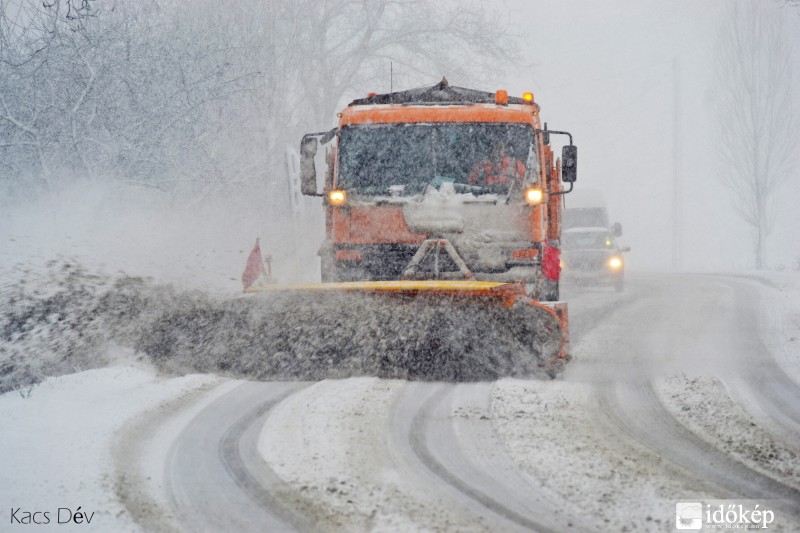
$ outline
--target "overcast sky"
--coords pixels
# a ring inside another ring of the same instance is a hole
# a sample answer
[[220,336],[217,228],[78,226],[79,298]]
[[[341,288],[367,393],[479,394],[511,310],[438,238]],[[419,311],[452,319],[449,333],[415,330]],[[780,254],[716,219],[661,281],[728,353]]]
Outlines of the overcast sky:
[[[511,29],[523,36],[530,67],[518,69],[495,83],[513,94],[533,89],[550,128],[572,131],[579,149],[579,180],[576,186],[605,190],[612,220],[623,223],[623,243],[632,247],[628,263],[630,267],[648,269],[670,268],[672,261],[672,206],[675,94],[678,90],[680,197],[679,257],[682,268],[695,270],[751,267],[753,259],[747,230],[730,207],[728,193],[719,180],[720,166],[715,144],[713,56],[724,7],[724,2],[608,0],[602,2],[550,0],[546,1],[507,0]],[[782,190],[776,211],[777,219],[768,247],[769,265],[795,267],[800,259],[800,209],[793,207],[800,198],[800,172]],[[800,40],[800,8],[789,8],[778,2],[762,1],[783,12],[795,37],[795,53]],[[800,94],[800,78],[794,83]],[[493,80],[487,80],[488,89],[492,90]]]

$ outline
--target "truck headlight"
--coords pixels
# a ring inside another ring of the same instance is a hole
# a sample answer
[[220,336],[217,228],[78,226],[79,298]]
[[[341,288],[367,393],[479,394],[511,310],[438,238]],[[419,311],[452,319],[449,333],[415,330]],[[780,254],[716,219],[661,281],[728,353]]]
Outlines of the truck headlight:
[[612,269],[616,270],[621,268],[623,264],[622,258],[615,256],[610,258],[608,262],[608,266]]
[[346,194],[344,190],[333,190],[329,192],[329,200],[331,205],[339,206],[344,204],[346,199]]
[[525,192],[525,196],[526,202],[530,205],[536,205],[542,202],[543,197],[543,193],[541,189],[535,188],[528,188]]

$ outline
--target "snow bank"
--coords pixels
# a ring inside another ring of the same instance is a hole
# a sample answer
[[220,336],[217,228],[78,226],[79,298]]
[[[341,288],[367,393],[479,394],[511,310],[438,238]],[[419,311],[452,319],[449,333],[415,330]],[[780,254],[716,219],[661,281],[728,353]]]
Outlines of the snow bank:
[[762,334],[762,340],[780,365],[796,382],[800,383],[800,272],[767,273],[759,273],[758,278],[764,290],[760,291],[762,297],[760,303],[759,324]]
[[719,379],[708,377],[698,377],[690,378],[684,375],[671,377],[660,382],[657,389],[663,402],[680,422],[708,442],[757,471],[779,480],[783,483],[800,489],[800,457],[793,446],[786,444],[762,427],[763,422],[752,415],[730,397],[724,385]]
[[[171,379],[159,378],[151,368],[127,365],[94,370],[49,379],[23,393],[11,392],[0,396],[0,470],[3,480],[0,484],[0,524],[12,523],[11,511],[17,509],[15,516],[23,521],[27,512],[41,522],[49,518],[50,524],[37,526],[35,530],[80,531],[135,531],[139,530],[115,494],[116,480],[112,455],[112,444],[116,434],[135,416],[184,394],[217,381],[214,376],[194,375]],[[86,520],[82,523],[58,524],[59,519],[66,519],[77,512],[84,513]]]

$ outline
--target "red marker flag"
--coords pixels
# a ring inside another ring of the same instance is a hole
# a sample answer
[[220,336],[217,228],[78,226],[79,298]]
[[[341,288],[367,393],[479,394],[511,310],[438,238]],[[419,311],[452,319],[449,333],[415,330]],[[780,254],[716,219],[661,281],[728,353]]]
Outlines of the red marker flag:
[[245,290],[252,286],[262,275],[265,280],[267,276],[261,257],[261,251],[259,241],[257,238],[256,243],[247,260],[246,266],[242,276],[243,287]]

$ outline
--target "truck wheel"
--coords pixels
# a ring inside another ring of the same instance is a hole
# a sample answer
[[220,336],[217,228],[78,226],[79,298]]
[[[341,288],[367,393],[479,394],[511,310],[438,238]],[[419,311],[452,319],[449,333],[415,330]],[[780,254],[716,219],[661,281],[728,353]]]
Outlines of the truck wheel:
[[559,301],[559,281],[546,278],[542,280],[541,288],[542,288],[540,301]]

